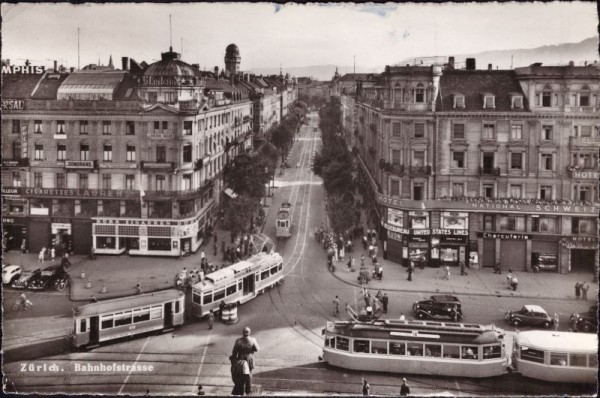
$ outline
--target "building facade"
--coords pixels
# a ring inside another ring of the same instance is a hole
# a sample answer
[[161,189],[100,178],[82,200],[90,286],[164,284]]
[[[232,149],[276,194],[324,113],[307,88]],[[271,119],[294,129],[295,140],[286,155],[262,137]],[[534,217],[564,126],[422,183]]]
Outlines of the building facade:
[[[363,177],[372,195],[373,219],[384,237],[387,256],[406,265],[410,261],[422,261],[431,265],[457,265],[462,261],[472,267],[492,267],[499,262],[505,269],[526,270],[549,268],[561,273],[576,270],[597,272],[598,168],[598,150],[600,146],[598,97],[600,86],[598,65],[551,67],[539,65],[513,70],[476,70],[474,60],[467,60],[466,70],[454,70],[452,59],[447,65],[387,67],[374,84],[357,88],[354,129],[346,128],[346,142],[352,142]],[[341,98],[345,109],[352,101]]]

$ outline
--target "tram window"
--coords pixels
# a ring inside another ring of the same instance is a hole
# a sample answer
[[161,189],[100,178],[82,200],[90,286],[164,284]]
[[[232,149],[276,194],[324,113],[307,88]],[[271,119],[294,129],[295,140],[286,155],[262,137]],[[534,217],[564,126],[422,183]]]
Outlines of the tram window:
[[271,275],[275,275],[277,272],[277,267],[272,267],[270,271]]
[[389,349],[390,354],[395,355],[406,355],[406,347],[405,343],[395,342],[390,342],[390,351]]
[[567,360],[568,354],[564,353],[550,353],[550,365],[565,366],[567,365]]
[[485,359],[500,358],[501,356],[501,346],[499,345],[495,345],[491,346],[483,347],[483,358]]
[[354,340],[353,352],[362,353],[369,353],[369,345],[370,341],[368,340]]
[[242,290],[242,282],[241,280],[238,284],[238,290]]
[[478,347],[476,346],[463,346],[461,350],[461,358],[464,359],[477,359],[478,357]]
[[126,312],[125,314],[121,315],[115,317],[115,319],[114,323],[115,327],[126,325],[128,325],[132,323],[131,312]]
[[193,293],[192,295],[192,299],[193,303],[200,304],[201,304],[201,296],[199,294]]
[[175,302],[175,311],[173,312],[178,313],[180,312],[180,302],[181,301],[177,300]]
[[108,329],[113,327],[113,318],[109,318],[101,321],[101,330]]
[[339,337],[340,336],[336,337],[336,349],[347,351],[349,351],[349,338]]
[[133,323],[137,323],[146,321],[150,320],[150,312],[148,311],[142,311],[144,312],[134,313],[133,319]]
[[588,367],[595,368],[599,367],[598,366],[598,359],[597,354],[590,354],[588,357]]
[[544,363],[544,351],[534,349],[530,349],[527,347],[521,347],[521,359],[528,361],[540,363]]
[[80,322],[80,327],[79,332],[86,332],[87,330],[87,319],[81,319]]
[[208,293],[203,296],[203,304],[207,304],[212,303],[213,299],[212,298],[212,293]]
[[236,284],[234,284],[230,286],[226,289],[227,296],[234,294],[236,291]]
[[282,263],[280,263],[278,267],[278,270],[281,271],[282,269]]
[[425,356],[432,357],[441,357],[441,345],[435,344],[426,344],[425,347]]
[[[158,306],[154,306],[150,311],[150,319],[157,319],[162,318],[162,306],[160,305]],[[149,310],[147,308],[143,310],[145,311]]]
[[334,348],[335,342],[335,337],[333,336],[326,336],[325,339],[325,347],[330,347]]
[[569,366],[584,367],[588,366],[587,365],[587,355],[583,354],[569,354]]
[[388,352],[388,345],[387,341],[372,341],[371,344],[371,353],[378,354],[387,354]]
[[423,356],[423,344],[421,343],[407,343],[407,354],[410,356]]
[[215,302],[221,300],[225,297],[225,288],[214,293],[214,300]]
[[459,346],[449,345],[444,345],[443,348],[443,356],[446,358],[460,358],[460,348]]
[[260,279],[260,275],[257,273],[255,277],[255,281],[257,281],[257,283]]
[[267,270],[268,271],[263,271],[261,274],[261,280],[263,280],[269,277],[269,271]]

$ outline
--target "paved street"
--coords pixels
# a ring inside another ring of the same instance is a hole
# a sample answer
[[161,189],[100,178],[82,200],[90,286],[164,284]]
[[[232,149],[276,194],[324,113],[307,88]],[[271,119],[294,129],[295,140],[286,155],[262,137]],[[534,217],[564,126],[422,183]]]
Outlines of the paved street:
[[[209,331],[205,320],[190,322],[171,333],[149,336],[103,346],[87,352],[67,352],[53,356],[5,364],[6,373],[12,377],[19,391],[48,393],[62,391],[73,393],[94,391],[111,394],[143,394],[148,390],[152,394],[194,394],[197,384],[202,384],[207,394],[228,395],[233,387],[228,357],[235,339],[242,334],[243,327],[250,326],[260,345],[254,377],[257,394],[360,394],[363,377],[371,384],[371,394],[384,395],[398,394],[401,375],[361,373],[328,367],[317,359],[322,352],[323,338],[321,332],[327,320],[346,319],[346,313],[337,318],[333,317],[333,299],[337,294],[345,302],[355,306],[361,297],[356,272],[346,272],[344,263],[338,263],[335,274],[327,270],[325,252],[314,239],[313,230],[325,221],[324,190],[310,170],[311,158],[321,141],[312,129],[317,123],[315,118],[310,126],[303,126],[288,161],[292,167],[276,178],[274,196],[268,209],[264,233],[275,238],[274,220],[279,204],[286,199],[293,204],[294,234],[288,241],[277,241],[277,249],[284,257],[285,282],[241,307],[239,311],[240,322],[233,325],[217,324]],[[509,331],[515,330],[503,321],[505,310],[519,308],[524,304],[540,304],[550,313],[558,312],[561,319],[560,330],[566,330],[568,318],[572,312],[585,310],[592,303],[574,300],[573,284],[587,280],[593,293],[598,285],[591,283],[591,275],[571,274],[566,275],[518,273],[519,289],[515,292],[506,288],[505,275],[494,275],[491,270],[469,270],[469,276],[452,275],[449,281],[436,279],[436,269],[417,269],[413,282],[406,281],[406,270],[397,264],[380,259],[384,267],[384,281],[371,281],[368,287],[374,292],[381,289],[391,297],[388,318],[398,318],[401,312],[412,318],[412,303],[438,292],[452,293],[460,297],[467,323],[494,324]],[[12,314],[6,311],[4,346],[29,344],[40,339],[60,338],[71,325],[71,306],[88,300],[92,294],[101,299],[131,294],[139,280],[145,291],[172,287],[175,273],[185,266],[191,268],[200,262],[198,253],[181,259],[162,258],[100,257],[94,262],[78,257],[71,268],[72,284],[70,293],[45,292],[28,293],[34,303],[34,310]],[[481,380],[408,376],[412,394],[495,395],[501,391],[506,394],[554,394],[558,387],[512,375]],[[114,363],[152,365],[155,369],[145,373],[77,372],[75,365]],[[21,365],[28,364],[57,364],[61,378],[54,372],[22,372]],[[220,242],[217,258],[213,255],[212,242],[204,247],[207,258],[221,264]],[[568,394],[590,393],[575,386],[560,386],[560,392]],[[5,303],[13,303],[19,293],[8,288],[5,292]],[[38,266],[33,255],[25,255],[23,261],[25,267]],[[22,255],[9,252],[7,259],[15,261]],[[361,248],[352,253],[358,257],[365,252]],[[217,230],[219,241],[228,234]],[[99,293],[103,284],[107,287],[107,294]],[[87,275],[85,279],[79,278],[82,271]],[[88,280],[93,287],[86,288]]]

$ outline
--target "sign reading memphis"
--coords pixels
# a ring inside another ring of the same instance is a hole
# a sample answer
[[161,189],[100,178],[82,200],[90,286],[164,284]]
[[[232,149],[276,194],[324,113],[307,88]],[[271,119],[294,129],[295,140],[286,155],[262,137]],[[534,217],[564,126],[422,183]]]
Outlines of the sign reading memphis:
[[2,65],[2,74],[41,74],[45,73],[45,66],[21,65]]

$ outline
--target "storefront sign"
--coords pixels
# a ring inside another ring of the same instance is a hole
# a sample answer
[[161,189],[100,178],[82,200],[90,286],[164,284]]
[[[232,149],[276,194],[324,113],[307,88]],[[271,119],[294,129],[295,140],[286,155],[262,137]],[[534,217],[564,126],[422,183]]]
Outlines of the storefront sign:
[[[109,190],[87,189],[56,189],[34,188],[7,188],[11,191],[15,191],[14,193],[23,195],[27,197],[49,197],[53,198],[60,197],[89,198],[114,198],[116,199],[132,197],[139,197],[139,191],[135,190]],[[5,193],[5,189],[3,189],[3,193]]]
[[26,200],[20,196],[18,195],[3,195],[4,199],[6,200],[17,201],[26,202]]
[[21,150],[22,154],[21,157],[23,158],[27,158],[29,157],[28,146],[28,127],[29,126],[25,125],[21,127]]
[[45,208],[43,207],[39,208],[35,207],[31,207],[30,210],[30,214],[33,215],[49,215],[49,208]]
[[25,101],[23,100],[18,100],[9,99],[5,100],[1,100],[1,106],[2,110],[24,110],[25,108]]
[[27,221],[27,217],[2,217],[2,223],[8,225],[26,225]]
[[152,169],[161,170],[172,169],[173,167],[173,163],[171,162],[148,162],[142,161],[140,166],[144,169]]
[[99,162],[99,165],[98,163],[99,168],[108,169],[133,169],[137,168],[137,164],[132,162],[126,163],[121,163],[103,162]]
[[529,240],[532,238],[531,235],[514,233],[496,233],[482,232],[478,232],[476,236],[486,239],[492,239],[515,240]]
[[388,215],[387,220],[389,224],[393,225],[397,227],[403,227],[403,211],[391,208],[387,209]]
[[382,221],[382,225],[389,231],[392,231],[400,234],[404,234],[406,235],[410,234],[410,230],[406,228],[402,228],[383,222]]
[[402,234],[401,234],[388,230],[387,235],[388,238],[398,241],[402,242]]
[[442,236],[441,239],[441,244],[446,245],[466,245],[467,243],[467,237],[465,236]]
[[51,228],[54,229],[63,229],[70,230],[71,228],[71,224],[69,223],[54,223],[54,221],[51,225]]
[[564,247],[570,249],[598,249],[598,238],[589,236],[588,237],[580,236],[570,236],[568,237],[564,237],[560,240],[560,244]]
[[65,163],[64,167],[68,169],[93,169],[94,167],[94,162],[92,161],[72,161],[67,160]]
[[431,234],[431,230],[429,229],[411,229],[411,235],[418,236],[427,236]]
[[572,170],[571,173],[572,178],[577,179],[591,179],[598,180],[600,175],[599,171],[592,171],[590,170],[586,171],[576,170]]
[[23,158],[21,159],[2,159],[2,167],[5,168],[29,167],[29,159],[27,158]]
[[464,229],[432,229],[431,232],[432,235],[442,235],[461,236],[468,236],[468,230]]
[[415,236],[411,235],[410,237],[409,235],[409,242],[412,243],[424,243],[428,244],[429,243],[429,239],[426,237]]

